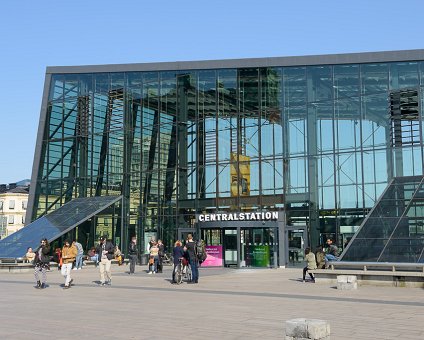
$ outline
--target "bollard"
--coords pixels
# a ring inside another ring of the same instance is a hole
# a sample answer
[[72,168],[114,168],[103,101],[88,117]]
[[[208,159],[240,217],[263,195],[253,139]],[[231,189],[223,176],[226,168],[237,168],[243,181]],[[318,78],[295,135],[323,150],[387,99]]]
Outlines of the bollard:
[[285,338],[287,340],[305,340],[309,339],[318,340],[330,340],[330,326],[328,322],[324,320],[299,318],[286,321]]
[[356,290],[357,288],[357,277],[353,275],[338,275],[337,278],[337,288],[343,290]]

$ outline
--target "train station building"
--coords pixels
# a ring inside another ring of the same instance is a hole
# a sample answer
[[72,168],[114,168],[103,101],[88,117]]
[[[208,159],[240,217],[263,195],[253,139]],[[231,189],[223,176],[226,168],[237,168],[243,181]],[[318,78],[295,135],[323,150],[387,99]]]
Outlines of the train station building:
[[172,249],[173,242],[191,232],[205,241],[209,255],[207,266],[262,267],[293,266],[302,264],[304,247],[316,247],[330,238],[339,246],[345,260],[368,261],[419,262],[424,260],[423,124],[422,110],[424,95],[424,50],[380,52],[290,57],[110,65],[47,67],[27,215],[27,222],[43,218],[52,226],[52,240],[71,232],[85,247],[92,246],[100,235],[106,235],[125,249],[129,239],[136,234],[143,250],[151,237],[163,239],[168,249]]

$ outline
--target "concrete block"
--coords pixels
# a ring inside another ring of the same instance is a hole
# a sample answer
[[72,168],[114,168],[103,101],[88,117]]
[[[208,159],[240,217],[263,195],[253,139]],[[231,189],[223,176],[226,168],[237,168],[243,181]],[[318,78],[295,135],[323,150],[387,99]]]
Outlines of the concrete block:
[[286,336],[292,337],[297,339],[306,338],[307,338],[308,331],[307,328],[306,319],[302,318],[297,318],[299,319],[294,319],[286,321]]
[[353,290],[357,289],[357,277],[354,275],[338,275],[337,278],[337,288],[343,290]]
[[313,319],[309,319],[311,320],[307,320],[308,336],[309,339],[324,339],[328,336],[330,335],[330,327],[329,323],[323,320]]
[[299,318],[286,321],[286,329],[285,340],[295,340],[309,339],[320,340],[329,339],[330,333],[330,326],[328,322],[324,320]]

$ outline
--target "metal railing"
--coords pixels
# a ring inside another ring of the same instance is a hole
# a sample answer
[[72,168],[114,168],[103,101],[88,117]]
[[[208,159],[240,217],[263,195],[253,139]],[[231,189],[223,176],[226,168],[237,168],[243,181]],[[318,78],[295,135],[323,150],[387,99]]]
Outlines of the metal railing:
[[364,271],[371,270],[376,270],[396,272],[409,271],[419,272],[420,271],[424,272],[424,263],[406,263],[384,262],[360,262],[338,261],[329,261],[327,270],[344,269],[359,269]]

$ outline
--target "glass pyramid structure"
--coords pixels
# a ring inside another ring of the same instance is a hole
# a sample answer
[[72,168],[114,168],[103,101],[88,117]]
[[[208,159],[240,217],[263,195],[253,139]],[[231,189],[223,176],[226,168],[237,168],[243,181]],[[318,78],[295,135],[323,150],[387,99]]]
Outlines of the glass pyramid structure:
[[412,176],[410,177],[397,177],[392,180],[364,221],[354,237],[341,256],[341,261],[397,262],[402,263],[415,263],[424,262],[424,176]]
[[41,239],[46,237],[50,243],[83,222],[102,211],[114,203],[122,199],[122,196],[102,196],[100,197],[76,198],[49,214],[41,217],[23,228],[0,241],[0,258],[16,258],[24,256],[28,247],[32,247],[35,251],[39,245]]

